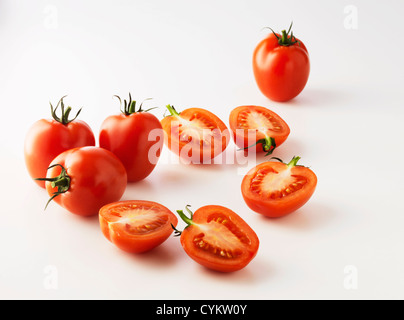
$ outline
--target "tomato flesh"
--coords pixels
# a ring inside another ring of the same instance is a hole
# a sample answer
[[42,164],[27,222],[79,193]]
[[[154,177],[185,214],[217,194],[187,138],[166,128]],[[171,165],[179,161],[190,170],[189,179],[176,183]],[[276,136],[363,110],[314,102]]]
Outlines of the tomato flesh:
[[252,210],[269,217],[280,217],[295,211],[305,204],[311,197],[315,190],[317,182],[317,178],[313,171],[306,167],[300,166],[296,166],[290,167],[283,163],[269,162],[265,162],[250,170],[244,178],[241,187],[243,197],[246,203]]
[[199,225],[201,233],[195,235],[192,240],[195,246],[195,248],[203,250],[219,257],[230,259],[242,255],[242,250],[238,247],[240,242],[248,245],[250,242],[247,237],[243,235],[234,223],[233,223],[224,216],[219,215],[217,216],[210,216],[206,224]]
[[164,242],[173,232],[171,225],[177,226],[178,218],[168,209],[160,204],[149,201],[131,200],[129,201],[122,201],[106,205],[100,210],[99,215],[100,226],[105,237],[119,248],[127,252],[136,253],[144,252],[152,249]]
[[233,137],[237,146],[243,149],[248,148],[247,151],[252,150],[256,152],[266,152],[269,150],[264,150],[263,146],[259,144],[253,146],[254,143],[267,137],[272,137],[275,141],[275,145],[278,147],[286,140],[290,133],[290,129],[287,123],[276,113],[264,107],[258,106],[241,106],[232,110],[230,114],[230,127],[233,133]]
[[277,172],[271,168],[265,168],[257,171],[254,177],[251,181],[251,185],[250,190],[255,193],[273,199],[280,199],[287,196],[292,193],[304,187],[307,182],[307,178],[303,176],[299,176],[291,174],[290,172],[286,170],[279,172]]
[[214,114],[204,109],[196,108],[191,108],[183,111],[179,114],[165,117],[161,122],[163,128],[165,132],[165,142],[169,149],[178,155],[184,160],[194,163],[211,163],[211,160],[225,150],[229,142],[229,134],[226,125]]
[[181,235],[181,242],[184,249],[191,258],[200,264],[211,269],[224,272],[230,272],[242,269],[254,258],[258,250],[259,242],[258,238],[255,233],[242,218],[228,208],[217,206],[206,206],[197,210],[193,217],[194,223],[185,229]]

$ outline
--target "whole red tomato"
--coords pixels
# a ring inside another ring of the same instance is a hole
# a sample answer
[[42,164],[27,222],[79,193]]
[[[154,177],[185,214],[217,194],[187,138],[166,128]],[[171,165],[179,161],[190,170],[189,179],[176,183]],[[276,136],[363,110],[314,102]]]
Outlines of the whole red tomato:
[[119,201],[125,191],[127,183],[127,178],[125,168],[119,159],[112,153],[105,149],[93,146],[70,149],[58,155],[50,164],[46,177],[38,179],[46,182],[46,190],[51,197],[47,205],[53,200],[70,212],[78,215],[87,216],[98,214],[100,208],[109,203]]
[[[106,149],[114,153],[122,162],[126,169],[129,182],[139,181],[147,177],[154,169],[160,156],[164,141],[164,137],[162,127],[157,117],[152,114],[147,112],[149,110],[142,110],[142,103],[137,111],[136,108],[136,101],[132,101],[131,95],[129,93],[129,103],[124,99],[124,110],[121,110],[121,114],[113,115],[106,118],[101,126],[99,137],[99,146]],[[116,96],[121,101],[120,97]]]
[[287,101],[297,96],[304,88],[308,80],[310,69],[310,64],[308,52],[303,42],[294,36],[293,32],[289,35],[292,25],[291,25],[288,31],[284,30],[279,34],[273,32],[258,44],[253,54],[253,70],[257,85],[262,93],[268,98],[274,101],[282,102]]
[[[65,110],[64,102],[62,97],[54,109],[51,103],[51,112],[53,119],[43,119],[39,120],[33,124],[27,133],[24,145],[24,153],[26,166],[29,174],[33,178],[45,177],[50,163],[55,157],[64,151],[72,148],[84,146],[95,146],[95,140],[94,135],[88,124],[83,121],[76,119],[81,110],[79,110],[74,118],[70,120],[68,118],[72,107],[69,107]],[[61,104],[61,115],[60,119],[56,114],[56,110]],[[38,185],[45,188],[45,181],[35,180]]]

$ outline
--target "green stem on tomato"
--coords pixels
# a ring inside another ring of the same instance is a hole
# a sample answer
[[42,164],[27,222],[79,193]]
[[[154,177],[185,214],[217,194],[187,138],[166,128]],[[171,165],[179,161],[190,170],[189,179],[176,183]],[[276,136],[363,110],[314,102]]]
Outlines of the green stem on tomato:
[[[180,217],[187,225],[184,229],[184,230],[188,227],[192,225],[194,225],[193,218],[193,212],[189,209],[190,205],[186,205],[186,209],[190,215],[190,217],[187,217],[183,210],[178,210],[176,211]],[[182,231],[180,231],[173,226],[173,224],[171,224],[171,226],[174,230],[175,235],[173,236],[180,236],[182,233]]]
[[128,114],[132,114],[136,112],[136,101],[131,101],[130,105],[128,107]]
[[301,165],[297,165],[297,162],[302,158],[298,156],[294,156],[289,163],[286,164],[283,160],[279,158],[275,157],[271,157],[270,159],[274,159],[282,163],[287,165],[288,168],[291,168],[295,166],[303,166]]
[[36,178],[33,180],[42,181],[46,181],[51,182],[51,187],[53,188],[57,187],[57,191],[53,193],[51,197],[47,202],[45,207],[45,211],[50,202],[57,196],[68,191],[70,188],[71,179],[66,170],[62,165],[58,164],[55,164],[51,166],[47,169],[50,169],[54,167],[59,166],[61,167],[61,173],[57,176],[53,178]]
[[146,110],[143,110],[142,108],[144,101],[149,100],[152,98],[148,98],[144,100],[143,101],[140,105],[137,111],[136,108],[136,101],[132,101],[132,98],[130,92],[129,94],[129,101],[128,101],[124,99],[124,105],[122,110],[122,101],[120,97],[116,95],[113,96],[117,98],[118,98],[120,103],[121,111],[124,115],[128,116],[135,113],[143,112],[147,112],[151,110],[156,108],[157,107],[153,107]]
[[275,150],[276,146],[275,139],[272,137],[266,136],[264,139],[264,143],[262,143],[263,150],[268,153],[265,156],[271,155],[274,150]]
[[180,114],[180,113],[176,111],[175,107],[169,104],[167,104],[169,105],[166,105],[167,110],[169,111],[171,116],[179,116]]
[[286,45],[288,42],[288,35],[286,31],[287,30],[282,30],[281,33],[282,35],[279,43],[283,45]]
[[[66,96],[63,96],[59,101],[55,108],[53,108],[53,106],[50,102],[51,112],[52,118],[56,121],[64,125],[66,125],[76,119],[80,113],[82,109],[79,110],[74,118],[69,120],[69,116],[72,109],[69,105],[65,111],[65,108],[63,100]],[[60,104],[61,106],[61,117],[59,117],[56,115],[56,111],[59,106]]]
[[[292,32],[291,30],[293,23],[293,21],[292,21],[289,27],[288,31],[284,30],[281,31],[281,36],[274,32],[274,30],[268,27],[267,28],[271,30],[275,37],[277,38],[279,45],[284,46],[290,46],[296,44],[296,43],[300,45],[300,43],[293,34],[293,30]],[[290,37],[289,35],[290,33]]]
[[302,158],[298,156],[294,156],[291,160],[287,165],[289,168],[296,166],[298,161]]
[[265,156],[272,154],[276,147],[275,139],[274,138],[269,136],[264,136],[266,137],[258,140],[253,144],[242,149],[238,149],[239,151],[241,150],[245,150],[258,144],[262,144],[263,151],[267,152]]

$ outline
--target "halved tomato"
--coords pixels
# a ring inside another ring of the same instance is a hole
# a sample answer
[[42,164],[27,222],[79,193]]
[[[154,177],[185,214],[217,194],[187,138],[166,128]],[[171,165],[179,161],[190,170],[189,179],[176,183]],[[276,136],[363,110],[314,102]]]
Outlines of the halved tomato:
[[243,106],[239,106],[231,111],[229,119],[230,128],[233,134],[233,138],[237,146],[242,149],[252,150],[256,152],[267,152],[267,154],[271,154],[275,148],[281,145],[287,138],[290,133],[290,129],[286,122],[276,113],[262,106],[247,105]]
[[139,200],[117,201],[101,208],[99,212],[99,220],[101,229],[106,238],[119,248],[127,252],[136,253],[144,252],[150,250],[163,243],[173,232],[172,225],[176,226],[178,221],[177,217],[167,208],[157,202]]
[[172,105],[167,105],[170,115],[162,119],[161,123],[165,133],[165,143],[171,151],[180,156],[180,158],[190,163],[211,163],[212,159],[222,153],[228,145],[230,139],[230,135],[226,126],[215,114],[207,110],[199,108],[190,108],[178,113]]
[[295,211],[301,207],[310,199],[314,192],[317,184],[317,178],[314,172],[308,168],[296,164],[301,157],[293,157],[293,159],[288,163],[270,161],[262,163],[253,168],[247,173],[242,182],[241,189],[243,197],[247,205],[254,211],[269,217],[280,217]]
[[181,209],[176,211],[188,226],[181,232],[176,229],[176,236],[181,235],[181,243],[185,251],[193,260],[207,268],[223,272],[230,272],[242,269],[256,256],[259,245],[259,240],[256,234],[244,220],[233,211],[225,207],[214,205],[210,205],[199,208],[194,214],[189,210],[188,205],[186,208],[190,215],[188,218]]

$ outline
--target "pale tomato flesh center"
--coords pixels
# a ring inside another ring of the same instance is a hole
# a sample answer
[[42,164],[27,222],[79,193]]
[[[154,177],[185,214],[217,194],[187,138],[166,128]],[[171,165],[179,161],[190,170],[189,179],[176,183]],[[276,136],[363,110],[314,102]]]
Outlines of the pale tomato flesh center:
[[242,129],[246,129],[255,130],[261,132],[265,135],[267,135],[268,131],[278,132],[282,130],[282,126],[274,117],[267,113],[258,111],[245,110],[240,112],[237,119],[237,123],[238,127]]
[[110,229],[114,224],[119,224],[124,225],[125,231],[132,234],[143,234],[155,231],[163,226],[167,223],[168,219],[167,215],[162,215],[160,211],[156,208],[146,206],[130,205],[129,206],[114,208],[111,214],[116,217],[116,218],[109,222]]
[[257,171],[251,181],[250,187],[251,191],[264,197],[274,199],[278,199],[286,197],[303,188],[307,181],[305,177],[297,175],[293,175],[290,168],[278,172],[272,169],[272,170],[263,168]]
[[221,139],[221,134],[220,130],[216,127],[215,123],[206,118],[201,116],[198,114],[193,114],[188,120],[180,116],[175,119],[172,124],[176,129],[172,128],[172,132],[177,136],[178,136],[180,141],[196,143],[202,146],[207,146],[213,144],[214,139]]
[[229,259],[235,258],[241,255],[243,251],[241,248],[250,244],[251,242],[249,238],[237,227],[237,225],[225,216],[220,214],[212,217],[204,224],[198,224],[197,226],[201,232],[194,236],[193,243],[197,249],[205,251],[220,258]]

